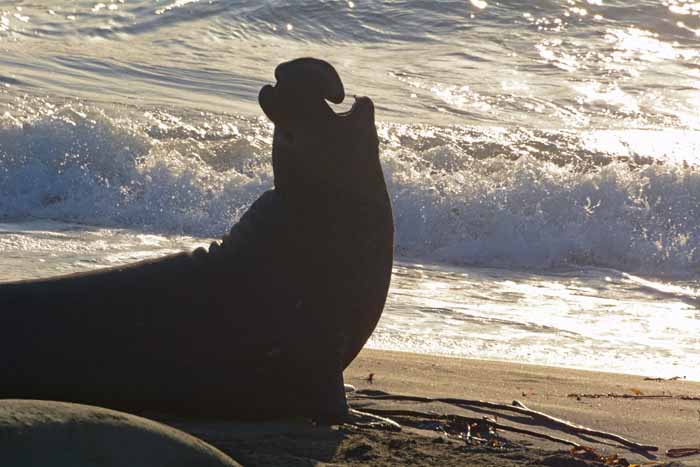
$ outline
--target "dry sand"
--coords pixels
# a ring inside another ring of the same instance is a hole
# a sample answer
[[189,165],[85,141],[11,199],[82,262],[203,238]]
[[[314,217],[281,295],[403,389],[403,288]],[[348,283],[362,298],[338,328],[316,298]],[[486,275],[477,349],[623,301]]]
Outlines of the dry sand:
[[[393,393],[486,400],[507,403],[517,399],[530,408],[599,430],[612,432],[641,443],[657,445],[660,449],[658,456],[659,460],[668,460],[663,454],[670,448],[689,446],[700,447],[700,383],[682,380],[672,381],[653,381],[637,376],[488,361],[447,358],[392,352],[365,350],[346,373],[346,382],[361,388],[377,389]],[[628,459],[643,462],[644,458],[630,453],[618,445],[611,446],[578,439],[580,443],[594,447],[602,452],[624,454]],[[572,394],[611,394],[632,396],[671,395],[675,398],[663,398],[571,397]],[[687,465],[700,465],[700,455],[682,460]],[[556,448],[560,446],[532,441],[535,445]],[[372,385],[366,380],[370,372],[374,374]],[[682,400],[677,396],[691,396],[697,400]],[[572,436],[560,433],[557,436],[577,440]]]
[[[352,406],[359,409],[431,411],[442,414],[454,413],[470,417],[497,416],[500,423],[536,430],[592,447],[600,455],[616,454],[630,462],[639,464],[700,466],[700,454],[674,461],[665,455],[666,449],[693,446],[700,448],[700,400],[682,400],[680,396],[700,397],[700,383],[685,381],[648,381],[644,377],[487,361],[447,358],[395,352],[364,350],[345,374],[346,382],[362,389],[379,390],[397,394],[486,400],[507,404],[516,399],[533,409],[599,430],[613,432],[636,442],[657,445],[660,449],[651,458],[635,453],[615,442],[584,438],[534,425],[521,415],[487,410],[469,411],[444,404],[384,401],[369,401],[356,395],[348,397]],[[446,424],[417,417],[394,416],[405,427],[399,432],[350,424],[330,427],[315,426],[304,420],[270,423],[234,423],[226,421],[199,421],[156,418],[201,438],[229,454],[244,465],[390,465],[561,466],[603,465],[571,457],[568,446],[512,433],[498,432],[505,438],[494,447],[467,442],[455,434],[445,434]],[[633,396],[672,395],[672,398],[573,397],[569,394],[611,394]]]

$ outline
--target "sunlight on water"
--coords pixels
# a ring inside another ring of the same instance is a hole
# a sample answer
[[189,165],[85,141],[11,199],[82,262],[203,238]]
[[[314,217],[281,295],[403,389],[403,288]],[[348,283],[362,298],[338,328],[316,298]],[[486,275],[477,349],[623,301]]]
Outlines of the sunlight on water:
[[681,15],[685,15],[700,16],[700,2],[695,2],[692,0],[668,0],[662,3],[668,5],[669,11],[675,14]]
[[49,221],[33,221],[20,224],[0,223],[0,254],[3,258],[0,270],[0,282],[46,277],[120,265],[193,249],[204,244],[201,239],[179,236],[165,236],[142,234],[120,229],[108,229]]
[[696,164],[700,163],[700,132],[679,130],[652,131],[636,130],[613,131],[609,130],[600,130],[582,133],[583,146],[592,151],[606,151],[610,153],[622,154],[658,160],[675,164],[692,163]]
[[197,3],[201,0],[176,0],[171,4],[165,7],[155,10],[155,14],[159,15],[167,12],[171,10],[176,8],[180,8],[186,5],[194,3]]
[[372,347],[457,356],[482,358],[655,376],[683,376],[700,381],[700,355],[696,352],[700,330],[698,289],[686,287],[668,286],[621,274],[614,271],[590,269],[546,274],[517,273],[512,271],[474,268],[446,270],[440,267],[401,263],[395,267],[389,303],[371,343]]
[[[124,80],[129,80],[129,91],[143,103],[173,105],[219,112],[240,110],[243,114],[255,114],[257,90],[280,59],[316,53],[334,62],[346,79],[349,92],[381,96],[383,116],[391,120],[459,124],[466,118],[480,123],[554,127],[672,127],[699,128],[693,74],[700,59],[695,32],[700,26],[695,2],[649,3],[643,7],[602,2],[548,2],[541,4],[469,2],[439,2],[426,9],[416,0],[351,4],[344,1],[302,2],[205,2],[190,0],[159,2],[143,0],[129,3],[81,1],[48,5],[33,3],[12,8],[0,6],[0,43],[4,44],[2,73],[15,80],[16,91],[33,93],[37,88],[57,96],[78,96],[97,101],[108,95],[124,97]],[[109,40],[110,47],[95,47],[92,40]],[[30,57],[23,53],[28,45],[34,52]],[[512,83],[494,87],[495,82]]]

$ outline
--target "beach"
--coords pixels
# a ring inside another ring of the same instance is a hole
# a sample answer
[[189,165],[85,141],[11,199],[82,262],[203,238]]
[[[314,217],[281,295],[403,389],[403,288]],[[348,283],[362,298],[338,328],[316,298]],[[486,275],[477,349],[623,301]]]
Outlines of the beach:
[[[700,2],[696,0],[613,2],[596,0],[484,1],[209,0],[19,1],[0,6],[0,282],[42,278],[119,266],[205,246],[225,235],[260,195],[275,186],[271,158],[274,127],[257,104],[260,87],[275,83],[274,69],[281,61],[312,56],[331,62],[342,78],[347,99],[331,108],[339,114],[351,108],[354,96],[369,96],[374,103],[382,169],[392,204],[395,231],[392,281],[383,314],[363,353],[346,371],[345,380],[359,391],[347,397],[354,409],[387,414],[403,427],[399,432],[357,415],[345,426],[320,427],[303,420],[250,424],[216,420],[179,420],[163,414],[141,414],[173,425],[210,442],[246,465],[584,465],[569,453],[570,445],[498,429],[466,437],[464,423],[487,416],[506,426],[540,431],[634,463],[668,464],[666,450],[700,444],[700,112]],[[511,404],[514,399],[531,409],[660,448],[648,458],[615,442],[587,439],[533,424],[532,418],[505,410],[475,411],[448,404],[373,399],[365,391],[435,398],[459,398]],[[683,465],[700,465],[697,455],[682,458]],[[349,180],[361,188],[366,180]]]
[[[479,400],[509,404],[515,399],[532,409],[590,428],[616,434],[636,443],[656,446],[660,449],[645,456],[618,443],[589,437],[579,437],[526,422],[526,418],[503,412],[497,417],[499,423],[524,428],[577,442],[610,459],[617,455],[620,459],[616,465],[624,465],[622,458],[631,464],[700,466],[700,454],[673,460],[665,454],[668,449],[694,446],[699,448],[700,418],[700,383],[682,380],[658,381],[637,376],[481,360],[440,357],[397,352],[364,350],[345,372],[346,383],[351,384],[360,392],[367,389],[405,395]],[[511,466],[515,465],[552,466],[604,465],[591,460],[578,459],[570,453],[571,446],[498,430],[502,440],[495,446],[472,441],[454,434],[448,434],[438,425],[416,417],[393,417],[403,425],[400,433],[381,427],[364,427],[361,422],[331,427],[315,426],[304,420],[258,423],[243,423],[218,420],[178,420],[153,413],[153,417],[199,437],[230,455],[244,465],[438,465]],[[477,418],[494,415],[494,411],[459,409],[447,404],[386,401],[371,401],[350,393],[350,406],[359,410],[407,410],[460,415]],[[590,398],[585,395],[627,395]],[[674,396],[661,398],[642,398],[654,395]],[[680,397],[696,397],[686,401]]]
[[346,99],[332,110],[348,111],[357,95],[374,100],[382,166],[393,209],[395,230],[392,286],[381,321],[368,345],[375,349],[536,364],[700,380],[700,210],[700,128],[698,92],[700,88],[697,2],[611,3],[585,0],[424,2],[418,0],[350,2],[337,0],[205,1],[136,0],[124,2],[69,1],[19,2],[0,10],[0,282],[46,277],[121,265],[205,246],[225,235],[255,200],[274,185],[271,159],[273,127],[257,103],[261,87],[275,82],[274,69],[282,61],[310,55],[334,65],[344,83]]

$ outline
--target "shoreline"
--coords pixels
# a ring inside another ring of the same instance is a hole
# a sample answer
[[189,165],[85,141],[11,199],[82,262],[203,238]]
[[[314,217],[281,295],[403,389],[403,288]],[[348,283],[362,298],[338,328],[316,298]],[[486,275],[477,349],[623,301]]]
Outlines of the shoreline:
[[[682,377],[700,382],[700,360],[695,338],[700,329],[692,299],[693,284],[646,279],[620,271],[585,266],[564,272],[474,266],[452,267],[436,263],[410,264],[402,257],[395,261],[392,286],[382,318],[368,345],[373,348],[461,358],[493,359],[497,361],[527,362],[531,364],[656,377]],[[662,317],[673,313],[674,320],[665,321]]]
[[550,365],[527,362],[522,363],[505,359],[501,360],[488,358],[481,358],[465,356],[445,354],[433,354],[416,352],[408,350],[397,350],[381,348],[374,348],[366,345],[363,351],[394,353],[399,354],[405,354],[415,356],[424,356],[430,358],[464,360],[477,362],[512,365],[520,365],[561,370],[567,370],[606,375],[635,377],[644,379],[647,378],[653,379],[687,381],[687,382],[700,384],[700,379],[695,379],[682,374],[674,375],[670,377],[663,377],[649,374],[633,373],[625,373],[614,371],[597,370],[583,367]]

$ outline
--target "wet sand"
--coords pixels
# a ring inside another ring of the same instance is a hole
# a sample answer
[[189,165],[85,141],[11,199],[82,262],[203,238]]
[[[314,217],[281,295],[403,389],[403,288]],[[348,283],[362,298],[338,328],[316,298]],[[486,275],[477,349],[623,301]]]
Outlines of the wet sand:
[[[357,394],[348,396],[351,406],[360,410],[406,410],[460,415],[477,419],[488,416],[503,424],[534,430],[588,446],[601,456],[617,455],[632,463],[656,462],[649,465],[677,465],[700,466],[700,455],[671,459],[665,455],[667,449],[694,446],[700,448],[700,383],[683,380],[671,381],[652,381],[636,376],[487,361],[458,359],[365,349],[345,373],[346,382],[353,385],[360,391],[367,389],[399,394],[444,398],[476,399],[508,404],[517,399],[532,409],[598,430],[612,432],[635,442],[658,446],[659,450],[645,456],[618,443],[595,438],[583,438],[534,424],[522,415],[488,409],[464,410],[448,404],[368,400]],[[358,423],[327,427],[315,426],[304,420],[264,423],[234,423],[227,421],[176,420],[155,416],[154,417],[201,438],[227,453],[244,465],[436,465],[510,466],[518,465],[565,466],[604,465],[591,460],[585,461],[570,455],[570,446],[498,430],[498,440],[485,443],[466,439],[446,423],[415,416],[392,416],[404,428],[399,432],[361,425],[367,420],[356,419]]]

